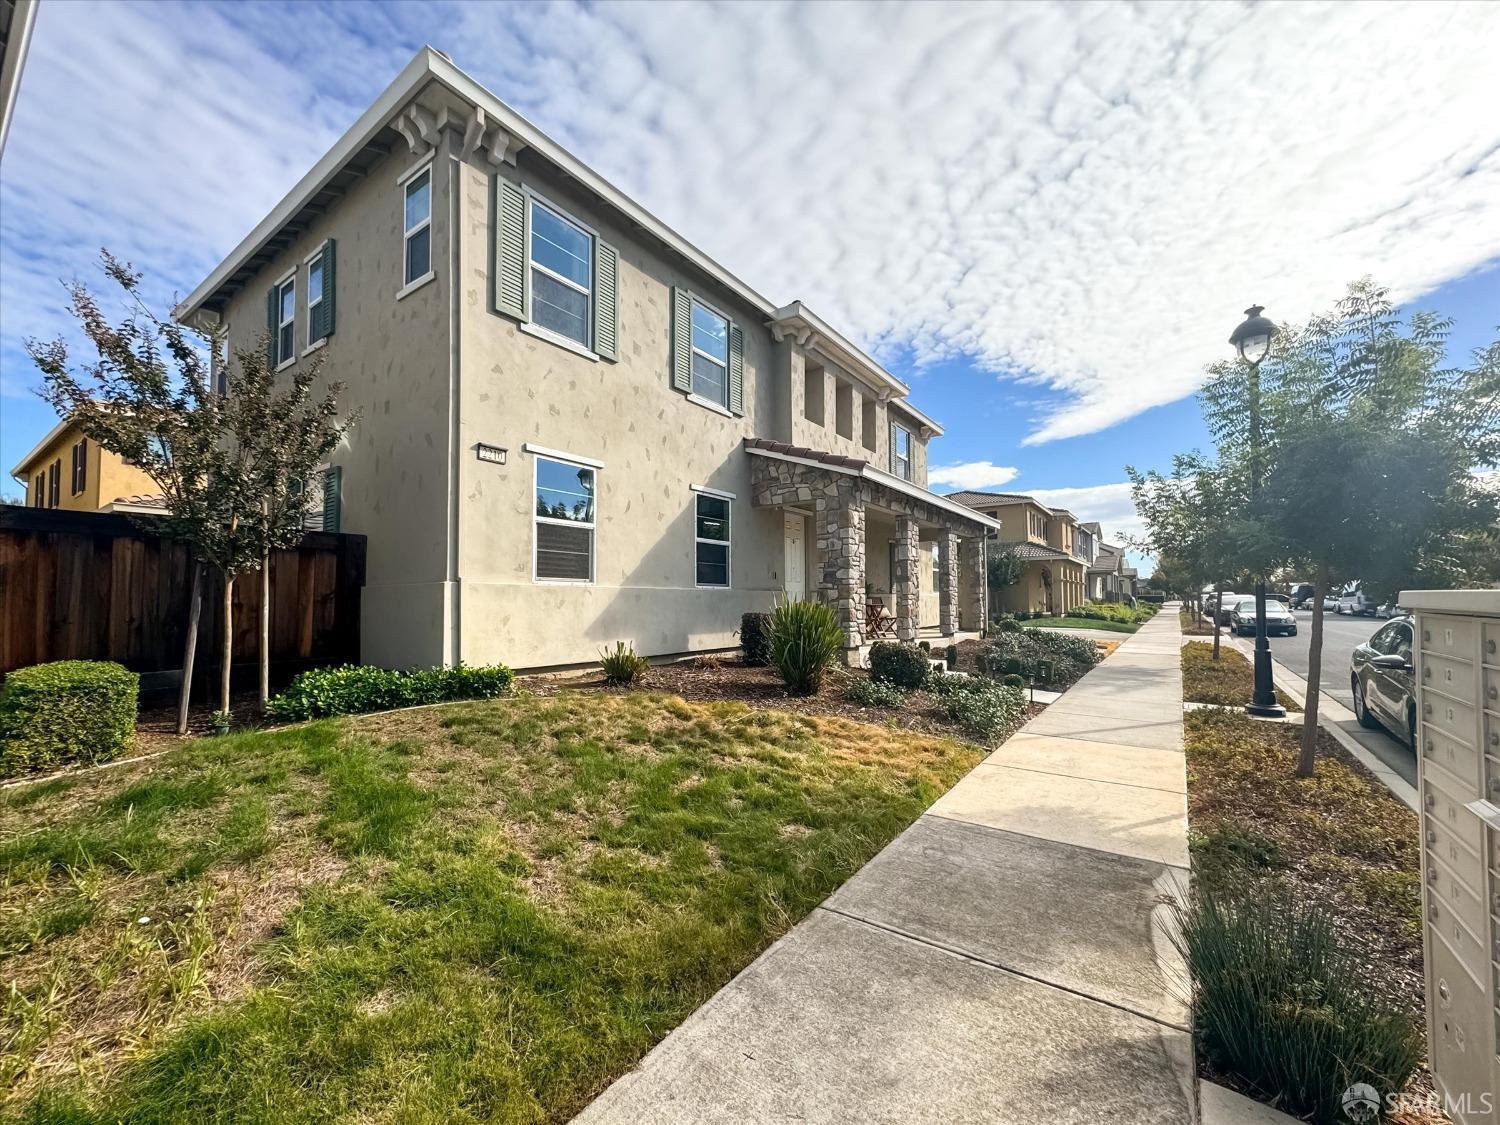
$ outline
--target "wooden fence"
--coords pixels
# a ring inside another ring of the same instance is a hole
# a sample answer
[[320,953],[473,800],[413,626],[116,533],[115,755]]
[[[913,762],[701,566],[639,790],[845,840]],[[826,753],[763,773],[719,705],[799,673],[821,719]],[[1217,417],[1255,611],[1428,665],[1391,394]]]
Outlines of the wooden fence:
[[[109,659],[142,674],[143,691],[167,690],[179,684],[191,589],[189,553],[184,545],[150,534],[151,517],[35,509],[0,505],[0,674],[33,664],[62,659]],[[366,537],[309,531],[298,549],[274,553],[271,562],[271,655],[273,676],[279,683],[305,667],[359,660],[360,593],[364,582]],[[233,601],[233,671],[249,685],[258,655],[259,573],[236,580]],[[218,668],[222,584],[212,572],[205,583],[195,682],[214,683]]]

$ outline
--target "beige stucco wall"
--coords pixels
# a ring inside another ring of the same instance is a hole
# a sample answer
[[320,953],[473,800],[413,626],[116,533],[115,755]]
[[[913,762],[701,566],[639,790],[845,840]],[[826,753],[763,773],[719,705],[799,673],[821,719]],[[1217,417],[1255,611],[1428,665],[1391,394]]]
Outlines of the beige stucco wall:
[[[95,511],[121,496],[156,493],[162,490],[143,470],[126,463],[116,454],[105,451],[95,441],[89,440],[86,450],[87,464],[84,489],[76,494],[72,492],[72,448],[84,436],[76,426],[70,426],[20,466],[26,485],[26,505],[46,507],[48,493],[45,476],[52,465],[59,464],[59,510]],[[41,488],[42,504],[37,506],[38,474],[42,476]]]
[[[782,586],[783,513],[752,508],[746,436],[769,436],[776,408],[770,377],[777,349],[759,314],[681,263],[642,243],[523,152],[516,167],[502,173],[532,187],[619,250],[618,362],[595,361],[522,331],[514,320],[490,311],[490,179],[485,169],[463,165],[461,263],[460,516],[458,557],[463,625],[461,655],[468,662],[503,660],[520,668],[593,661],[601,648],[623,639],[650,656],[732,647],[743,611],[769,609]],[[522,449],[526,442],[605,462],[597,475],[596,575],[593,585],[540,583],[533,580],[534,457]],[[730,417],[690,401],[670,385],[671,286],[683,285],[727,313],[744,331],[745,416]],[[736,494],[731,504],[731,589],[696,589],[693,483]],[[478,461],[473,449],[478,441],[507,448],[506,466]]]
[[[441,663],[452,657],[453,586],[449,584],[447,542],[450,513],[449,398],[449,161],[441,153],[433,163],[432,255],[437,278],[398,301],[395,294],[402,288],[404,191],[397,181],[419,159],[401,145],[231,299],[225,311],[231,348],[263,348],[267,291],[296,264],[298,365],[322,359],[324,377],[346,383],[343,403],[363,416],[331,461],[343,467],[341,530],[368,535],[367,584],[362,597],[361,649],[365,662],[401,666]],[[307,356],[306,257],[330,237],[336,239],[336,330],[325,346]]]

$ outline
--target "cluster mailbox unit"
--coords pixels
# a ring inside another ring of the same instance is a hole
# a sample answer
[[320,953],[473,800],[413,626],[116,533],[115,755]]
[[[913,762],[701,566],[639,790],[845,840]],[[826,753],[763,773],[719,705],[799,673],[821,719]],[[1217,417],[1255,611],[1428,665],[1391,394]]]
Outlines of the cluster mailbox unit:
[[1500,1056],[1500,793],[1500,590],[1403,591],[1400,604],[1414,614],[1421,817],[1426,1001],[1430,1059],[1439,1091],[1453,1119],[1461,1125],[1500,1125]]

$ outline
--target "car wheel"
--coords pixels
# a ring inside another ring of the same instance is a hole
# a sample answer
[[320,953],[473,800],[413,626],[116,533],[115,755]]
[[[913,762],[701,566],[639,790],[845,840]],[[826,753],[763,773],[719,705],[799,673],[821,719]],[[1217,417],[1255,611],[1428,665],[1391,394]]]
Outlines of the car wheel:
[[1296,627],[1292,627],[1287,630],[1287,636],[1296,636],[1298,631]]
[[1356,718],[1361,726],[1368,729],[1379,729],[1379,724],[1368,708],[1362,687],[1357,676],[1351,676],[1351,684]]

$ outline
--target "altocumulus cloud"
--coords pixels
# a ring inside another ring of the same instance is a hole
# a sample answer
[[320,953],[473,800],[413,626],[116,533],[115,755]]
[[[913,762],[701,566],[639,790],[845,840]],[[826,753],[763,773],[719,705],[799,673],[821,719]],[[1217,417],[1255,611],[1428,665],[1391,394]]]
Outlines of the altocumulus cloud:
[[0,371],[13,384],[20,337],[61,329],[55,278],[79,273],[101,243],[148,265],[164,290],[186,291],[259,219],[425,40],[433,44],[764,293],[802,298],[891,363],[920,365],[963,353],[1000,377],[1034,384],[1045,406],[1028,442],[1090,433],[1194,390],[1241,307],[1256,299],[1290,320],[1327,305],[1349,279],[1371,272],[1409,298],[1500,255],[1500,6],[1419,2],[1401,4],[951,5],[432,5],[44,6],[0,185]]

